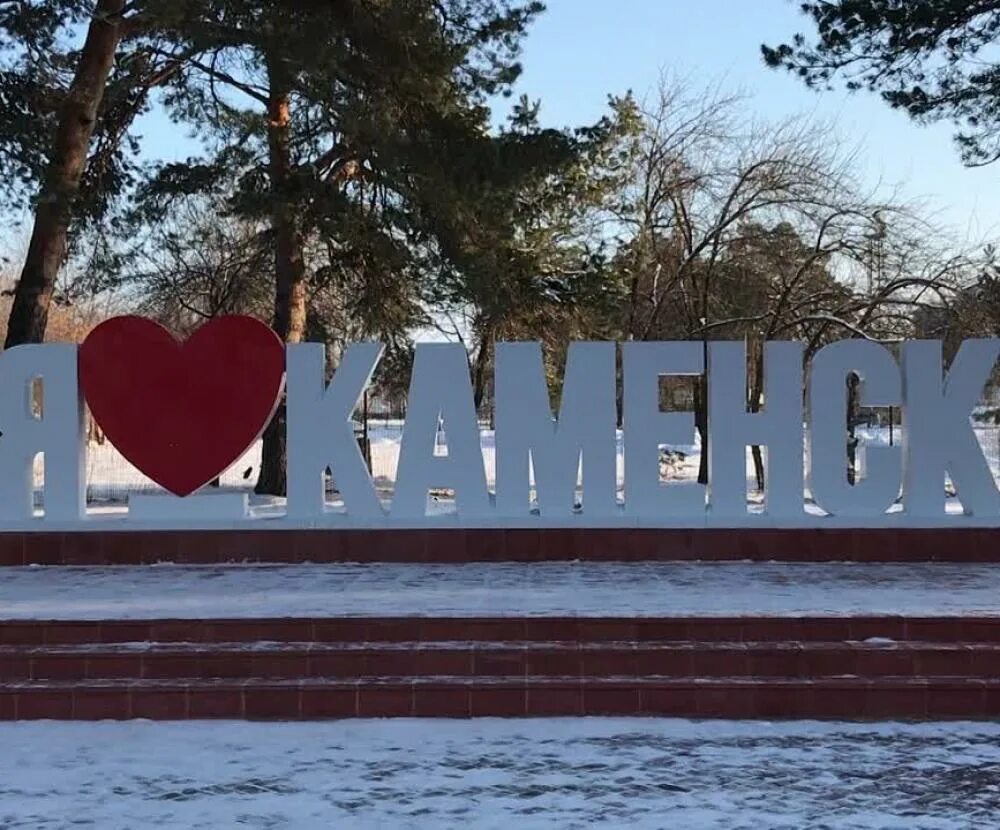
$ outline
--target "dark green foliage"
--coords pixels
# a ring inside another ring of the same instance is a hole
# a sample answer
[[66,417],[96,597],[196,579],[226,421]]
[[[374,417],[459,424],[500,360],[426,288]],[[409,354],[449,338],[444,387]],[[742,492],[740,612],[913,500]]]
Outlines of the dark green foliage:
[[[348,2],[220,2],[191,4],[155,31],[185,58],[165,84],[163,101],[174,119],[191,127],[206,143],[205,157],[156,168],[137,190],[133,208],[123,216],[119,236],[139,238],[137,230],[169,220],[175,204],[200,196],[212,199],[223,217],[263,229],[240,240],[274,254],[274,329],[290,343],[306,337],[337,345],[371,336],[389,342],[394,355],[408,354],[412,330],[431,321],[432,306],[467,303],[485,309],[490,323],[467,332],[491,351],[493,339],[516,322],[539,321],[538,310],[565,307],[597,289],[599,251],[572,239],[582,211],[593,209],[609,186],[594,155],[621,131],[619,116],[575,133],[541,129],[530,106],[517,107],[509,130],[490,131],[489,100],[508,93],[520,70],[517,60],[520,38],[541,4],[503,0],[352,0]],[[143,274],[133,263],[145,254],[141,246],[110,245],[93,261],[106,286]],[[283,486],[278,454],[273,462],[257,487],[278,493]],[[278,434],[265,437],[265,446],[277,447]]]
[[818,40],[810,44],[806,36],[796,34],[790,44],[761,48],[765,62],[772,67],[784,67],[802,78],[810,86],[829,87],[838,76],[844,78],[847,88],[877,91],[890,106],[901,109],[920,122],[947,120],[961,126],[956,136],[964,162],[971,165],[988,164],[1000,158],[1000,69],[995,48],[1000,31],[1000,0],[811,0],[801,4],[802,11],[813,20]]
[[429,287],[428,304],[464,316],[469,344],[473,349],[474,380],[478,399],[484,395],[495,340],[540,339],[546,343],[554,377],[558,375],[567,339],[588,336],[600,314],[620,301],[619,282],[610,269],[609,205],[620,194],[629,171],[627,146],[640,127],[637,108],[631,97],[611,100],[611,113],[594,126],[570,131],[544,130],[538,126],[538,107],[524,99],[515,107],[507,127],[484,143],[481,152],[439,171],[443,185],[426,191],[422,206],[438,244],[439,276]]
[[637,119],[631,99],[614,102],[614,114],[593,127],[573,132],[540,129],[536,110],[525,102],[516,107],[509,127],[494,135],[489,129],[488,97],[506,92],[519,71],[516,59],[519,38],[541,5],[471,0],[438,3],[413,0],[389,3],[294,4],[210,3],[186,24],[187,49],[203,54],[172,79],[166,97],[174,115],[209,137],[216,151],[212,157],[162,167],[140,190],[134,218],[146,223],[167,212],[172,197],[207,191],[227,193],[227,210],[247,221],[267,221],[273,198],[265,107],[271,84],[264,65],[268,54],[281,56],[291,90],[293,168],[281,194],[293,202],[309,247],[310,330],[332,340],[372,335],[394,338],[424,319],[425,306],[473,304],[508,320],[599,292],[600,246],[582,243],[578,225],[612,189],[613,162],[604,156]]
[[[38,192],[52,154],[57,119],[78,62],[81,32],[90,20],[94,3],[83,0],[27,0],[0,6],[0,162],[5,172],[5,186],[0,192],[0,207],[15,213],[30,207]],[[178,55],[176,49],[152,28],[155,20],[161,26],[169,17],[162,4],[130,3],[129,24],[105,92],[73,216],[71,241],[79,239],[77,232],[108,216],[110,209],[136,183],[139,145],[131,131],[137,118],[149,109],[151,92],[175,71]]]

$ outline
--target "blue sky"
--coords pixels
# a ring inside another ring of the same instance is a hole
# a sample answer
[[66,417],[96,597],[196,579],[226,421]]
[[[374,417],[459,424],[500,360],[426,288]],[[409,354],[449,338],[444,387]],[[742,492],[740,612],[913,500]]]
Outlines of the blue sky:
[[[885,106],[875,94],[814,93],[789,75],[764,68],[759,56],[759,43],[785,41],[796,31],[809,31],[809,21],[798,13],[796,1],[779,0],[548,0],[548,10],[536,23],[527,38],[522,61],[525,69],[517,91],[542,100],[542,120],[550,126],[571,126],[596,120],[604,112],[607,94],[633,89],[639,97],[654,86],[662,70],[687,79],[695,87],[717,83],[750,93],[752,109],[761,117],[776,118],[804,112],[836,122],[838,133],[850,144],[860,144],[865,174],[872,183],[881,180],[901,185],[906,197],[923,199],[938,219],[964,238],[976,239],[1000,233],[1000,201],[994,193],[1000,165],[970,170],[961,166],[947,123],[922,128]],[[146,148],[150,155],[182,160],[194,147],[183,138],[183,130],[154,115],[145,125]]]

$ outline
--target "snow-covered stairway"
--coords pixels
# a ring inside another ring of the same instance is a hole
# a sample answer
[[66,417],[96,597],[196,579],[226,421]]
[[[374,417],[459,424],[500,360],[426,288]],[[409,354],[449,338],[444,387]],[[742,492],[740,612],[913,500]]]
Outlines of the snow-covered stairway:
[[118,620],[19,620],[0,623],[0,719],[248,718],[273,719],[415,716],[667,715],[697,717],[982,718],[1000,716],[1000,617],[830,616],[766,617],[533,617],[340,617]]
[[[287,536],[279,531],[204,539],[188,552],[183,537],[69,534],[35,538],[26,533],[20,553],[0,570],[0,719],[206,718],[291,719],[398,716],[670,715],[691,717],[830,718],[1000,718],[1000,571],[987,535],[916,545],[901,562],[902,543],[888,544],[880,562],[874,542],[802,534],[770,549],[767,533],[748,534],[713,561],[698,560],[689,546],[675,562],[617,536],[580,531],[563,539],[556,562],[534,549],[540,561],[520,561],[527,537],[502,532],[503,547],[484,553],[471,533],[447,538],[428,531],[397,557],[389,536],[371,537],[370,562],[288,563],[322,550],[323,535]],[[337,549],[333,535],[328,540],[345,560],[362,550],[360,536]],[[825,538],[866,554],[832,562],[836,547]],[[241,559],[251,562],[230,565],[157,563]],[[446,539],[463,540],[454,550],[433,548]],[[50,545],[47,567],[30,563]],[[731,561],[733,551],[750,552],[752,561]],[[771,549],[782,562],[761,561]]]

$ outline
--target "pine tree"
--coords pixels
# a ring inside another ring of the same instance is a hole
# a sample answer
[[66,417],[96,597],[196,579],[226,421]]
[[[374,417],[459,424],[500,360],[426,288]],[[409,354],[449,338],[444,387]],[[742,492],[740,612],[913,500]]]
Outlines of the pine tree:
[[[5,208],[33,207],[34,217],[29,249],[16,288],[8,323],[5,347],[43,340],[58,274],[68,255],[75,232],[103,218],[109,206],[131,183],[137,143],[129,134],[137,116],[145,110],[151,90],[169,78],[183,58],[160,40],[156,29],[182,5],[102,0],[90,4],[77,0],[28,0],[4,5],[0,13],[0,154],[8,180],[2,196]],[[66,45],[85,26],[84,43],[77,49]]]
[[[201,4],[174,28],[186,54],[196,54],[172,80],[167,99],[175,115],[211,138],[218,150],[212,157],[164,167],[143,190],[144,199],[215,188],[229,190],[231,209],[243,217],[267,220],[275,259],[274,330],[289,344],[305,338],[313,292],[322,287],[360,293],[369,307],[357,309],[374,325],[397,324],[415,311],[418,295],[408,287],[426,271],[435,232],[426,194],[459,167],[480,166],[495,159],[495,145],[488,133],[488,98],[508,90],[520,71],[516,59],[520,38],[542,5],[501,0],[372,0],[335,3],[317,2],[215,2]],[[258,492],[280,494],[286,489],[282,410],[267,430]]]
[[[489,163],[477,160],[478,167],[457,164],[441,174],[446,184],[427,191],[426,214],[436,230],[440,256],[439,279],[429,286],[431,304],[465,314],[473,353],[473,382],[477,406],[483,402],[494,345],[498,339],[544,339],[553,369],[561,366],[567,340],[592,329],[598,316],[619,300],[609,266],[607,226],[612,202],[619,194],[630,171],[628,147],[641,126],[637,105],[630,95],[609,100],[610,113],[594,125],[570,130],[541,129],[538,103],[523,97],[514,107],[507,126],[490,141]],[[554,380],[562,371],[550,372]]]
[[812,19],[818,38],[811,46],[804,35],[796,34],[791,42],[774,47],[762,46],[763,58],[769,66],[787,68],[811,86],[829,87],[837,76],[844,78],[847,89],[878,91],[887,104],[903,111],[921,123],[944,120],[964,125],[955,136],[964,161],[970,165],[990,164],[1000,158],[1000,96],[996,82],[1000,68],[994,54],[1000,31],[1000,3],[995,0],[812,0],[801,4],[803,12]]

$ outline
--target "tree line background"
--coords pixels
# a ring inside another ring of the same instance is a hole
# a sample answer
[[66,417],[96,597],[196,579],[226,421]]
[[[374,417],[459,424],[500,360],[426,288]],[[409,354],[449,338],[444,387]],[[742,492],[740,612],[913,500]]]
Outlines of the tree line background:
[[[569,340],[742,339],[749,349],[747,407],[763,406],[762,343],[791,338],[806,343],[806,359],[835,338],[864,337],[888,344],[916,336],[942,337],[950,353],[963,337],[1000,335],[1000,272],[990,240],[963,245],[935,226],[930,209],[863,182],[858,150],[837,138],[834,126],[805,117],[762,121],[739,93],[669,77],[642,96],[617,90],[599,122],[556,129],[541,126],[540,103],[525,97],[509,105],[507,121],[496,127],[491,114],[519,77],[519,45],[543,6],[531,0],[95,0],[0,0],[0,206],[8,215],[29,214],[24,250],[10,250],[3,313],[5,347],[51,339],[78,339],[107,315],[132,310],[158,319],[181,336],[222,313],[249,314],[265,320],[285,342],[324,341],[333,368],[345,343],[372,337],[389,345],[375,384],[388,401],[404,398],[414,339],[429,330],[466,344],[477,405],[485,408],[490,396],[493,346],[497,340],[535,339],[544,343],[554,396]],[[953,119],[960,152],[968,164],[987,164],[1000,157],[998,69],[985,58],[1000,29],[1000,3],[939,0],[843,0],[801,4],[813,33],[761,49],[765,63],[794,72],[808,84],[869,88],[919,121]],[[204,149],[182,163],[158,163],[141,157],[137,122],[157,107]],[[284,493],[284,415],[281,408],[265,435],[257,492]],[[695,380],[664,389],[665,397],[694,408],[703,448],[707,446],[706,388]]]

